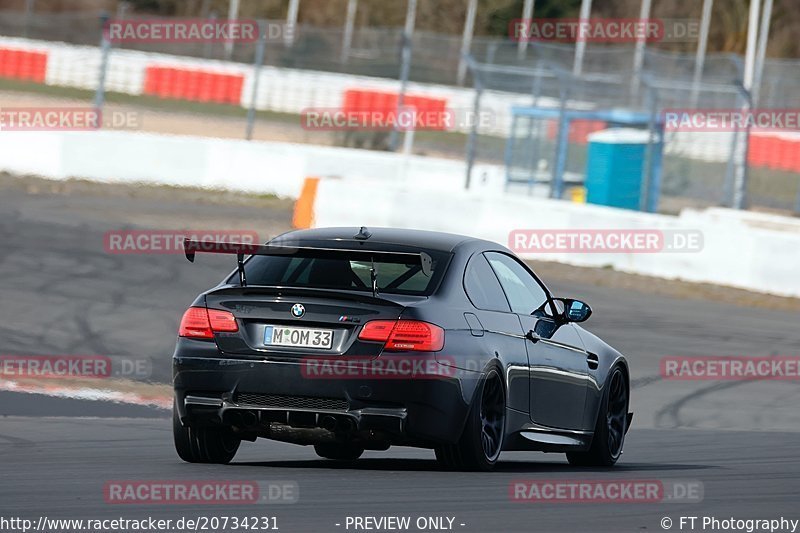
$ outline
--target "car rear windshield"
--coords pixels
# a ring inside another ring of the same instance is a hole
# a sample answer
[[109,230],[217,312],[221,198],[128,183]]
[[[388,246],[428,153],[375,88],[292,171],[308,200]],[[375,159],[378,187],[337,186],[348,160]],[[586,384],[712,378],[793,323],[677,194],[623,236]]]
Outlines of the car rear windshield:
[[[245,269],[248,285],[256,285],[313,288],[348,290],[372,292],[371,272],[372,261],[319,258],[296,256],[255,256],[246,262]],[[447,264],[450,255],[442,252],[424,250],[432,259],[431,274],[426,276],[418,262],[414,263],[379,261],[374,262],[379,292],[383,293],[428,296],[435,290]],[[235,273],[228,282],[234,283],[237,278]]]

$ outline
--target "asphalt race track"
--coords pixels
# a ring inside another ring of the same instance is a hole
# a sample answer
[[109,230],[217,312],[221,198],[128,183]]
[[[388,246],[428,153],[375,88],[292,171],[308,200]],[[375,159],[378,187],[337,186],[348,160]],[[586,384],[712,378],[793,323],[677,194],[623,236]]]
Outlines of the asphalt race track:
[[[441,472],[431,451],[401,448],[367,453],[353,465],[339,465],[317,458],[312,449],[267,441],[245,443],[231,466],[188,465],[175,456],[167,412],[153,408],[7,392],[0,395],[0,517],[49,518],[167,518],[246,515],[275,517],[280,531],[346,531],[347,516],[410,516],[412,528],[418,517],[451,517],[454,531],[602,532],[662,531],[662,518],[672,518],[671,530],[680,530],[680,516],[750,519],[800,519],[797,502],[800,491],[800,388],[797,381],[665,381],[659,377],[659,361],[663,356],[800,355],[800,313],[673,298],[628,290],[548,281],[555,294],[585,298],[596,311],[587,326],[629,356],[633,375],[632,408],[636,413],[621,462],[611,470],[571,468],[560,454],[505,453],[496,471],[488,474]],[[179,316],[195,295],[233,268],[225,258],[201,258],[192,266],[180,255],[111,255],[103,250],[104,231],[140,227],[253,227],[266,235],[285,229],[289,209],[200,205],[178,199],[128,198],[112,195],[54,194],[5,185],[0,192],[0,289],[0,337],[2,354],[101,354],[148,358],[152,364],[152,382],[168,382],[172,347]],[[299,487],[297,503],[268,505],[219,505],[109,504],[104,498],[104,485],[113,480],[203,480],[290,481]],[[555,503],[510,501],[509,484],[521,480],[652,480],[702,485],[701,502]]]

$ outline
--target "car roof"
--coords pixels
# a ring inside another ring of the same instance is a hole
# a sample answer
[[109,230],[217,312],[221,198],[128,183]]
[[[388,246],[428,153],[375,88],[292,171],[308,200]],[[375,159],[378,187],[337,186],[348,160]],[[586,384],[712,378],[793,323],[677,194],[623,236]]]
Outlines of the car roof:
[[363,228],[357,227],[333,227],[291,231],[278,236],[270,242],[274,244],[286,244],[290,242],[295,245],[319,246],[323,245],[348,248],[354,245],[362,246],[367,243],[381,249],[391,245],[406,248],[421,248],[451,253],[460,244],[469,242],[476,243],[484,243],[488,246],[497,247],[495,243],[474,238],[450,233],[411,229],[372,227],[363,229],[371,235],[366,239],[355,239]]

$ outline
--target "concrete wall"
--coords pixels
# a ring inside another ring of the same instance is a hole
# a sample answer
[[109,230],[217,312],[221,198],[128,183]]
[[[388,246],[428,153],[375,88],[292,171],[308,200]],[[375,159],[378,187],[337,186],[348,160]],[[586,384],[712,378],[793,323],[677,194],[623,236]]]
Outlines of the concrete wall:
[[[297,114],[308,108],[341,108],[347,89],[368,89],[385,92],[397,92],[400,83],[395,80],[363,76],[267,66],[261,70],[255,103],[258,110]],[[106,80],[108,90],[135,95],[144,94],[145,71],[149,67],[164,67],[192,71],[201,70],[216,73],[241,75],[244,79],[238,101],[242,107],[249,107],[252,99],[254,75],[251,65],[239,63],[128,50],[113,49]],[[100,58],[99,47],[71,45],[63,43],[4,37],[0,36],[0,49],[22,50],[47,54],[45,84],[94,90],[97,86]],[[731,144],[731,132],[699,132],[683,131],[669,133],[665,147],[665,153],[687,158],[711,162],[723,162],[728,160]],[[791,156],[800,152],[800,132],[776,133],[761,132],[753,136],[753,151],[763,152],[764,156],[751,157],[751,164],[800,172],[800,157]],[[487,119],[478,130],[483,134],[505,137],[510,133],[512,105],[531,105],[531,96],[499,91],[485,91],[482,100],[482,109]],[[474,89],[432,84],[409,83],[409,94],[446,99],[448,110],[458,117],[472,112],[474,99]],[[549,98],[539,98],[537,105],[558,108],[559,101]],[[469,132],[468,122],[457,120],[452,131]],[[574,106],[594,107],[589,103],[573,102]]]
[[591,267],[611,266],[621,271],[672,279],[719,284],[779,295],[800,297],[800,221],[791,218],[722,209],[686,210],[676,217],[522,196],[489,198],[485,190],[451,191],[444,195],[398,187],[391,189],[382,188],[378,195],[369,184],[351,180],[322,180],[318,186],[314,212],[314,226],[350,225],[386,226],[445,231],[483,238],[511,247],[508,234],[517,229],[622,229],[700,231],[703,239],[702,250],[694,252],[628,253],[527,253],[523,257]]
[[594,267],[611,266],[619,270],[674,279],[721,284],[800,298],[800,222],[792,218],[716,209],[702,211],[684,210],[678,217],[637,212],[551,200],[504,192],[503,168],[485,165],[476,167],[471,190],[464,190],[464,163],[456,161],[352,149],[285,143],[275,143],[110,131],[68,132],[0,132],[0,170],[61,180],[72,177],[103,181],[133,183],[137,182],[218,188],[298,198],[306,176],[322,176],[312,207],[315,226],[360,225],[408,227],[463,233],[506,244],[513,229],[673,229],[700,230],[704,236],[704,248],[697,253],[540,254],[529,257]]
[[[93,131],[66,132],[60,131],[0,132],[0,170],[21,174],[31,174],[56,179],[81,178],[114,182],[139,182],[226,189],[296,198],[306,176],[333,176],[368,179],[375,183],[424,187],[428,190],[457,190],[464,185],[466,168],[463,161],[354,149],[276,142],[263,142],[103,130]],[[476,180],[488,183],[499,193],[503,186],[503,168],[491,165],[478,165],[475,169]]]

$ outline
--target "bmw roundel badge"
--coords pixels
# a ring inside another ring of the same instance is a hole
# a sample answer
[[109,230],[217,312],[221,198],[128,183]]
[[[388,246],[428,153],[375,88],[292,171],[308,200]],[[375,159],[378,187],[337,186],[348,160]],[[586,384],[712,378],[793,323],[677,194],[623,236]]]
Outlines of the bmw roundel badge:
[[292,316],[296,318],[300,318],[304,316],[305,312],[305,308],[302,304],[298,303],[297,303],[292,306],[291,311]]

